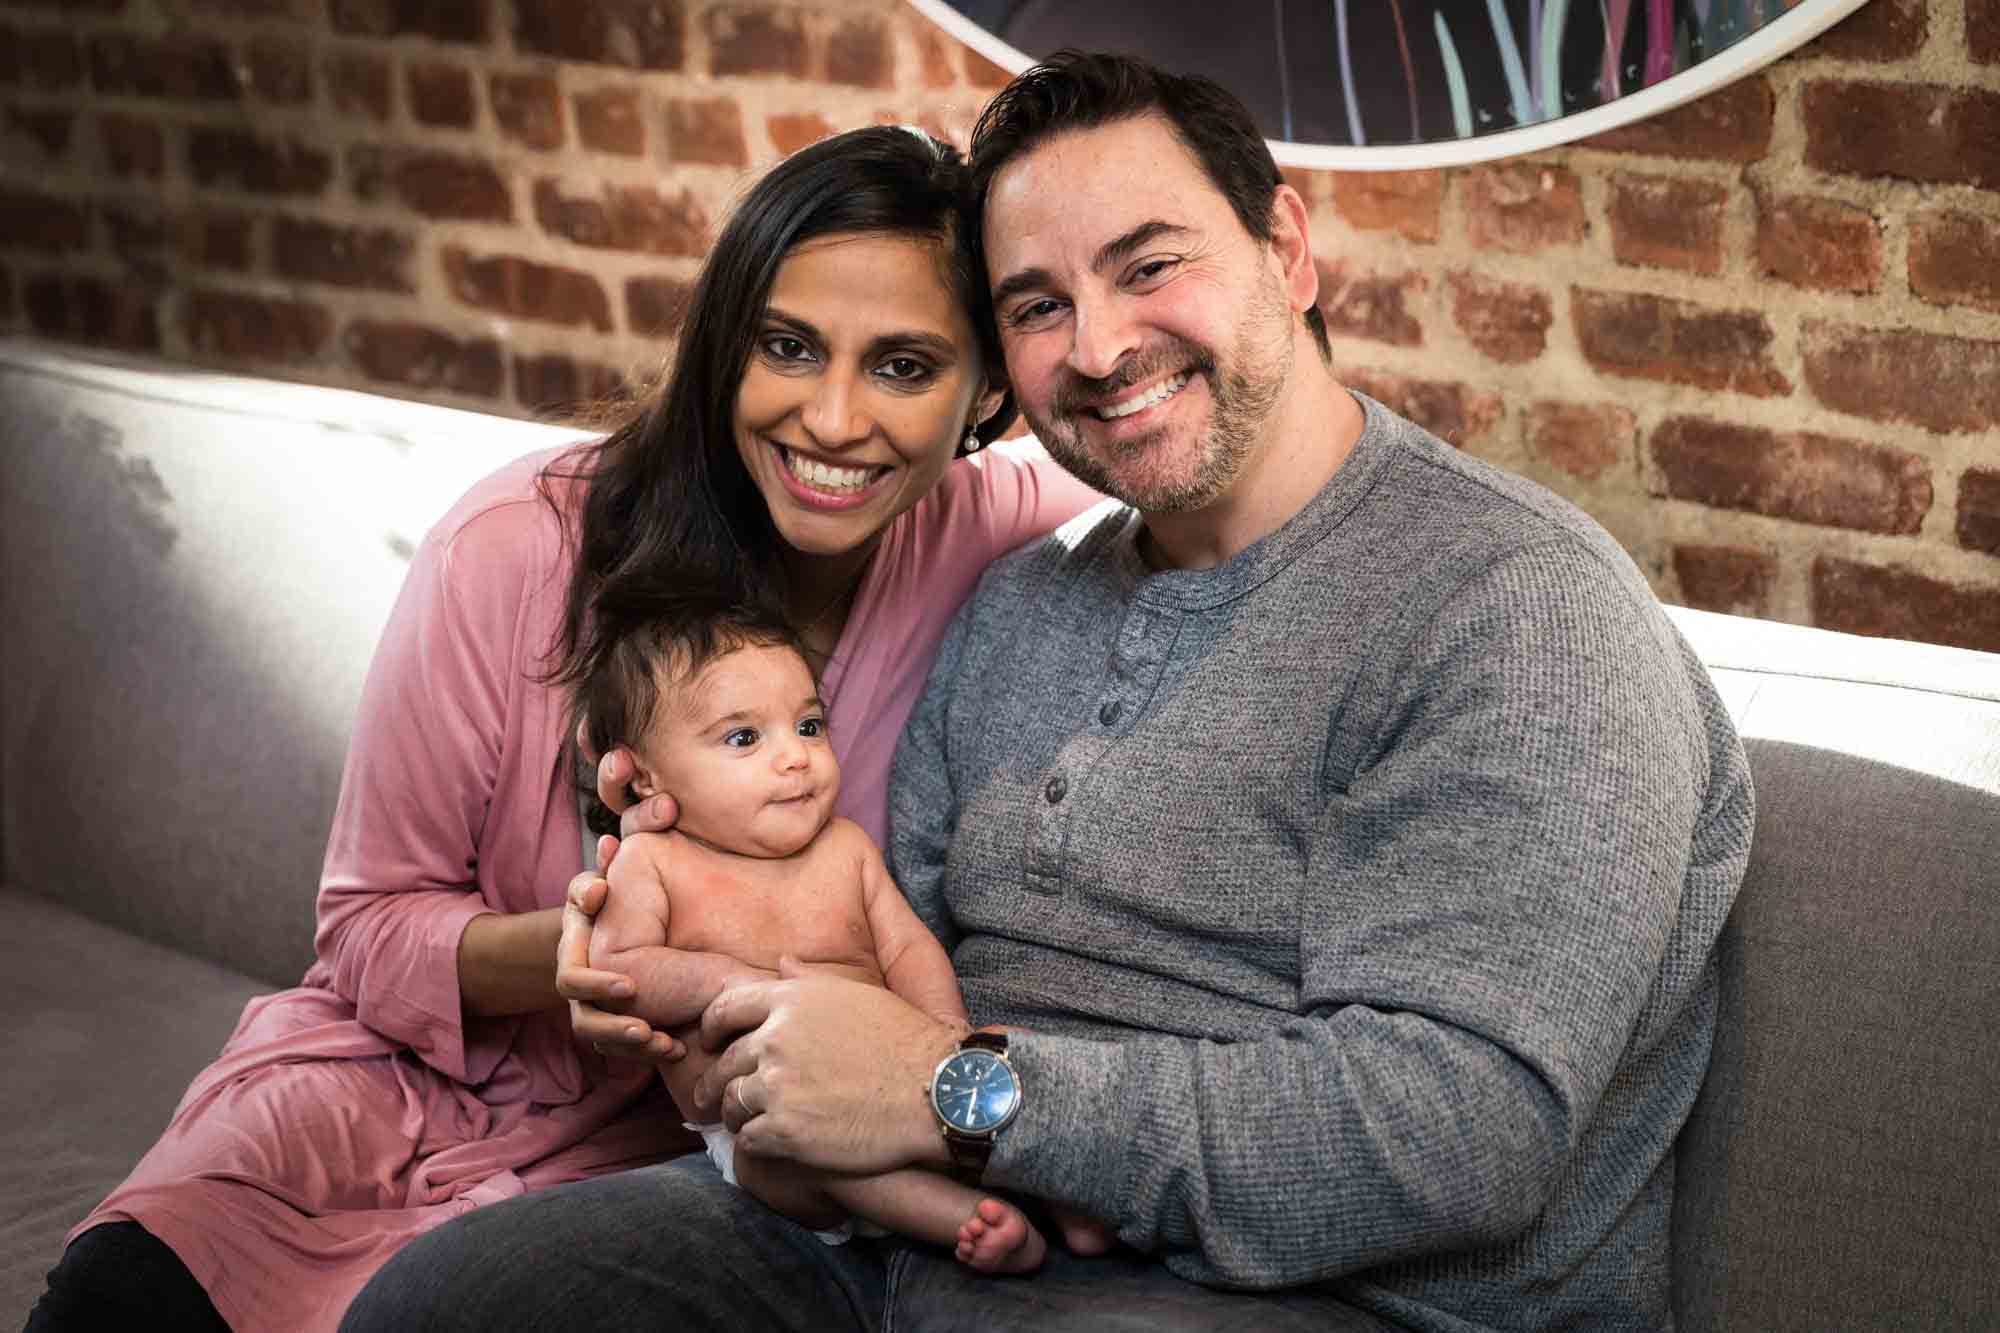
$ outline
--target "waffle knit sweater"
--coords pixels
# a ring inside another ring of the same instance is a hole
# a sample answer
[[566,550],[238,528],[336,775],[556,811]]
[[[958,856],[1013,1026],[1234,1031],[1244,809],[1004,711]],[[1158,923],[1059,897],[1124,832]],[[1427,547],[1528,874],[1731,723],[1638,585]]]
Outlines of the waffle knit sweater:
[[891,790],[893,870],[921,916],[951,949],[974,1020],[1030,1028],[1012,1044],[1027,1104],[996,1145],[988,1182],[1083,1208],[1187,1280],[1249,1290],[1314,1284],[1410,1327],[1667,1328],[1674,1139],[1703,1079],[1716,1012],[1715,944],[1747,862],[1753,811],[1747,762],[1722,703],[1637,570],[1606,532],[1558,496],[1471,459],[1365,398],[1366,428],[1323,491],[1281,529],[1215,569],[1153,572],[1137,553],[1138,514],[1109,502],[992,567],[949,633],[898,752]]

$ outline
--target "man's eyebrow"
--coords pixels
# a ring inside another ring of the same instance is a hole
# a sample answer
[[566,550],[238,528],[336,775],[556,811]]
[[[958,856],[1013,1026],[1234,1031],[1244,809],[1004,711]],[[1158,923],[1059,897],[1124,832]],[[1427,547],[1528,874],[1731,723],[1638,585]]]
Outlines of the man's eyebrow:
[[[1092,272],[1099,272],[1118,263],[1147,244],[1163,236],[1186,234],[1188,228],[1158,218],[1143,223],[1105,243],[1092,259]],[[1028,268],[1009,275],[994,286],[991,300],[996,307],[1022,292],[1047,285],[1053,280],[1047,269]]]

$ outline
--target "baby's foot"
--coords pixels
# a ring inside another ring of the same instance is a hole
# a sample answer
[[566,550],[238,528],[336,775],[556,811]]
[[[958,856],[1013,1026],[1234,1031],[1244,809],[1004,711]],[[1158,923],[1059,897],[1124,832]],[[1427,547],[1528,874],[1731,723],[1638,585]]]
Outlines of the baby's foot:
[[977,1271],[989,1273],[1026,1273],[1041,1267],[1046,1254],[1046,1240],[1019,1209],[999,1199],[988,1197],[980,1200],[971,1216],[959,1228],[955,1254],[958,1260]]

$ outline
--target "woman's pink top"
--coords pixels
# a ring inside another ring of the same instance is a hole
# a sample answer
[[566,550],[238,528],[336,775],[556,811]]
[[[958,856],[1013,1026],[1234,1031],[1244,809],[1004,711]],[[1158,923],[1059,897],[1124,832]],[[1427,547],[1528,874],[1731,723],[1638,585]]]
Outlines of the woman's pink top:
[[[106,1220],[135,1219],[177,1252],[235,1328],[330,1330],[373,1271],[405,1241],[465,1210],[530,1189],[658,1160],[690,1146],[651,1070],[608,1065],[572,1042],[565,1009],[495,1020],[462,1014],[455,958],[462,929],[474,915],[557,907],[584,854],[562,693],[538,682],[560,622],[569,566],[556,518],[534,484],[554,451],[525,457],[478,483],[425,538],[382,636],[361,699],[318,894],[317,959],[298,988],[252,1000],[218,1060],[195,1079],[158,1144],[74,1233]],[[1049,461],[986,453],[953,465],[937,489],[885,531],[824,680],[843,779],[838,809],[885,842],[886,784],[894,747],[949,621],[991,559],[1063,522],[1098,498]]]

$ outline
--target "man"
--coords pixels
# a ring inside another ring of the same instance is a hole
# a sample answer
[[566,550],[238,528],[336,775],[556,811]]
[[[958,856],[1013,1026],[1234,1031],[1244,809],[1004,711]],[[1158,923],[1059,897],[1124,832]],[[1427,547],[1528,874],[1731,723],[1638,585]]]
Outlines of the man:
[[[995,566],[954,626],[902,744],[892,799],[893,870],[920,914],[951,950],[972,1015],[1010,1031],[971,1043],[886,994],[812,976],[728,991],[708,1012],[703,1038],[728,1047],[709,1077],[741,1149],[862,1172],[921,1162],[1102,1220],[1128,1248],[1105,1258],[1055,1257],[1039,1276],[997,1282],[912,1251],[811,1253],[734,1214],[687,1219],[730,1234],[671,1242],[675,1212],[597,1194],[603,1232],[650,1226],[663,1240],[638,1273],[578,1275],[554,1304],[586,1324],[671,1301],[681,1318],[967,1327],[1316,1327],[1658,1327],[1667,1323],[1672,1144],[1705,1070],[1716,996],[1713,948],[1747,859],[1752,813],[1747,767],[1723,708],[1630,562],[1603,531],[1557,497],[1478,463],[1338,384],[1317,315],[1306,208],[1279,176],[1242,107],[1218,88],[1111,57],[1074,57],[1027,72],[997,98],[975,135],[987,258],[1010,377],[1037,435],[1063,463],[1118,499]],[[957,1052],[1019,1108],[999,1129],[936,1111],[918,1090]]]

